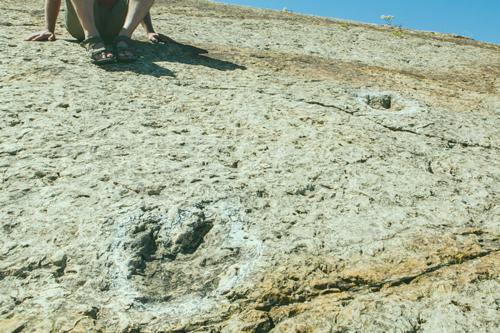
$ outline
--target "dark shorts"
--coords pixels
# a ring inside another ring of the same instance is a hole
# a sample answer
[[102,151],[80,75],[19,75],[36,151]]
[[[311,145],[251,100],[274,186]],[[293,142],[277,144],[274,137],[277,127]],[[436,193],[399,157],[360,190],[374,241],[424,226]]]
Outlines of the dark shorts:
[[[128,11],[128,0],[118,0],[114,6],[110,7],[99,4],[99,1],[95,1],[94,12],[96,26],[102,38],[109,40],[111,40],[116,37],[122,28]],[[71,2],[71,0],[66,0],[66,12],[65,21],[68,32],[75,38],[80,41],[84,40],[85,38],[84,32],[77,15]]]

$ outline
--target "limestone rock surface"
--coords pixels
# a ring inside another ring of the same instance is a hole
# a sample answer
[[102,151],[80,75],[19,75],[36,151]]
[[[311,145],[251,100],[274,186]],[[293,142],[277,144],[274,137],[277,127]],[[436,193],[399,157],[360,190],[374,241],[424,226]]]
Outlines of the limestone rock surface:
[[141,58],[136,64],[115,64],[101,68],[90,64],[82,48],[64,31],[62,19],[57,26],[58,40],[52,43],[27,43],[22,38],[43,26],[42,1],[1,0],[0,29],[0,332],[488,332],[500,332],[500,194],[500,47],[460,37],[223,5],[204,1],[158,1],[152,11],[157,30],[177,41],[160,46],[146,43],[142,31],[136,32]]

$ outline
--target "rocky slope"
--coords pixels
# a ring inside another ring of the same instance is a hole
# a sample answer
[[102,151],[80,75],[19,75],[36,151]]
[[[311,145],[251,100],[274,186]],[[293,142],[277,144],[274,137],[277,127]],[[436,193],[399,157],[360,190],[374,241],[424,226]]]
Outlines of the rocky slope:
[[1,1],[0,38],[0,332],[498,332],[500,320],[499,238],[500,230],[499,182],[500,178],[500,47],[454,36],[418,32],[195,1],[158,1],[153,11],[157,29],[184,44],[157,46],[138,41],[143,53],[139,63],[99,68],[90,64],[78,43],[72,43],[60,23],[59,40],[53,43],[23,43],[21,39],[43,25],[41,1]]

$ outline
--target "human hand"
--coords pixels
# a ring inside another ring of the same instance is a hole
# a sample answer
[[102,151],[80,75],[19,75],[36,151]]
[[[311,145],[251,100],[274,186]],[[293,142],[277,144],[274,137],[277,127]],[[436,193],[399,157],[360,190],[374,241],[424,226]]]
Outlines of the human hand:
[[176,43],[174,40],[167,36],[163,34],[154,32],[149,32],[151,33],[147,33],[148,40],[152,43],[156,44],[161,43]]
[[48,31],[41,31],[43,32],[38,32],[33,34],[24,40],[29,41],[55,41],[56,39],[55,33]]

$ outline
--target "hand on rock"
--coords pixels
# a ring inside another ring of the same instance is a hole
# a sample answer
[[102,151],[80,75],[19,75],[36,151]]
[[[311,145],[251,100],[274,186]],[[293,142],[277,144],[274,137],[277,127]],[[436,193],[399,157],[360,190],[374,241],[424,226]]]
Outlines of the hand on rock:
[[161,43],[175,43],[175,41],[169,37],[163,34],[154,32],[151,32],[147,34],[148,40],[152,43],[156,44]]
[[55,41],[56,39],[55,33],[48,31],[41,31],[43,32],[38,32],[33,34],[24,40],[29,41]]

